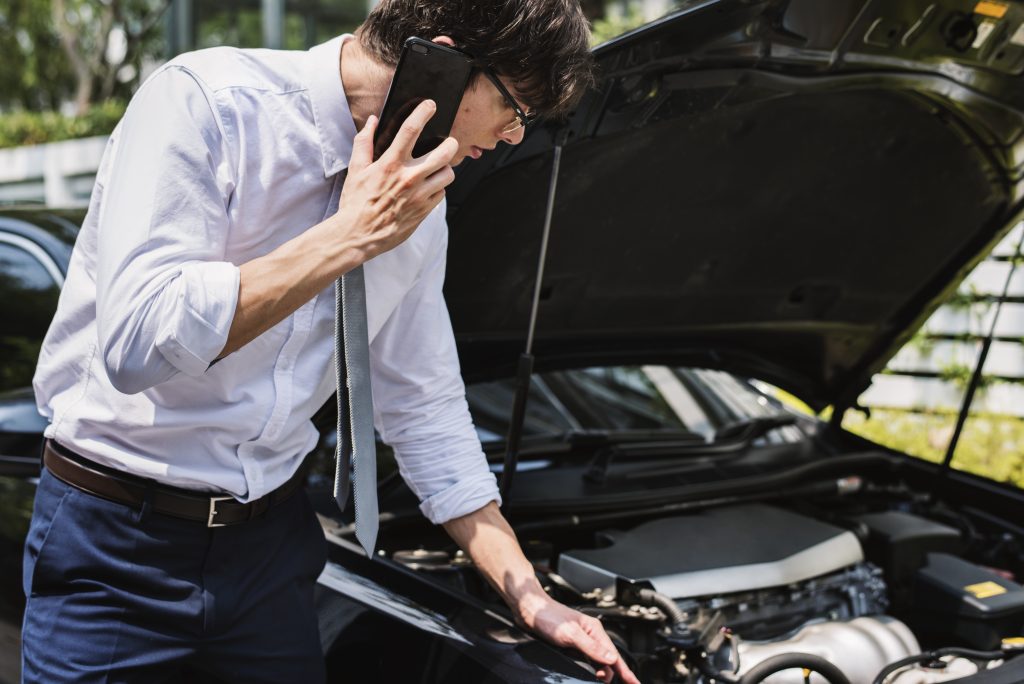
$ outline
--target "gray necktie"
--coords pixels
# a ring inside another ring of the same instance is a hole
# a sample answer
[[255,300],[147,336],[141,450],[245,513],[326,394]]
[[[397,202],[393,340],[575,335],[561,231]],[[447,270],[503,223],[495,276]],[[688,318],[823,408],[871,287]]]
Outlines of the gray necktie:
[[[356,537],[368,556],[372,557],[379,526],[378,515],[376,467],[376,448],[374,435],[366,302],[363,268],[362,264],[336,280],[335,345],[335,365],[337,384],[337,441],[334,497],[340,509],[345,510],[350,487],[350,465],[354,472],[353,501],[355,512]],[[341,171],[336,179],[332,202],[336,207],[347,171]]]

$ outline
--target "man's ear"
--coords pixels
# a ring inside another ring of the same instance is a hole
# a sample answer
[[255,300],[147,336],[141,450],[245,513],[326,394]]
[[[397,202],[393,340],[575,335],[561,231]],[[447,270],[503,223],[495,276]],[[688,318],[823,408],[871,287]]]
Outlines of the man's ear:
[[432,43],[433,42],[450,47],[455,47],[455,42],[451,37],[447,36],[438,36],[432,39]]

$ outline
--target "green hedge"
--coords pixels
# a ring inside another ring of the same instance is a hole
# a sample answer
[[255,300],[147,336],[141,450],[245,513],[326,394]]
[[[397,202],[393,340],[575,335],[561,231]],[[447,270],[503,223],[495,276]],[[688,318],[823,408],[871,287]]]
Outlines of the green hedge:
[[[1024,419],[1005,415],[972,413],[967,419],[951,464],[955,468],[997,481],[1024,487]],[[848,411],[844,417],[843,428],[877,443],[935,463],[942,462],[957,419],[957,412],[917,411],[872,408],[870,420],[857,411]]]
[[[951,464],[953,468],[1024,488],[1024,418],[1008,415],[975,412],[970,413],[966,421]],[[877,443],[913,456],[936,463],[943,461],[958,415],[956,411],[939,411],[872,408],[869,420],[860,411],[850,410],[844,415],[843,428]],[[810,408],[793,396],[777,388],[773,388],[773,394],[783,402],[809,415],[814,415]],[[827,421],[831,415],[830,407],[817,417]]]
[[111,100],[92,106],[83,116],[67,116],[54,112],[19,112],[0,115],[0,148],[13,147],[110,134],[125,112],[126,105],[123,101]]

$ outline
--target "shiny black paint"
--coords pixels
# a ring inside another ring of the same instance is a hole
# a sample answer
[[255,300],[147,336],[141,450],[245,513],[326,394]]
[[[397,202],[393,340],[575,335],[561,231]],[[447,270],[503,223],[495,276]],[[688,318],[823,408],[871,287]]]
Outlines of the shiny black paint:
[[[568,122],[535,340],[536,366],[540,371],[574,363],[621,364],[637,361],[719,368],[764,379],[791,391],[813,407],[848,406],[903,343],[1016,221],[1024,203],[1024,48],[1009,43],[1024,18],[1024,7],[1012,3],[989,45],[965,51],[949,43],[943,33],[947,17],[974,10],[974,0],[871,2],[864,0],[723,0],[687,3],[678,13],[594,50],[602,78]],[[555,138],[561,123],[533,129],[519,147],[470,163],[449,190],[450,262],[446,291],[466,379],[511,374],[525,333]],[[511,195],[518,198],[517,212],[494,213],[491,207]]]
[[430,578],[429,574],[415,573],[387,559],[368,560],[358,547],[342,541],[332,546],[328,566],[320,580],[318,599],[321,609],[321,637],[325,642],[330,682],[379,682],[388,681],[427,682],[594,682],[593,674],[566,655],[522,632],[506,616]]
[[0,209],[0,231],[27,238],[38,245],[55,261],[62,272],[66,273],[75,239],[84,216],[84,212],[77,210],[58,211],[37,209]]
[[[0,380],[0,403],[0,475],[31,476],[38,473],[41,435],[47,424],[35,407],[34,394],[28,385],[38,348],[49,324],[56,302],[54,297],[41,294],[40,298],[23,302],[14,314],[19,320],[0,325],[5,332],[0,335],[0,350],[3,354],[4,370]],[[62,275],[66,275],[72,250],[84,212],[77,210],[56,211],[41,209],[8,209],[0,210],[0,232],[29,241],[49,256]],[[0,296],[6,282],[0,273]],[[11,385],[14,376],[22,381]]]
[[18,477],[31,477],[38,474],[42,444],[42,435],[48,423],[36,410],[34,394],[29,387],[0,394],[0,474]]

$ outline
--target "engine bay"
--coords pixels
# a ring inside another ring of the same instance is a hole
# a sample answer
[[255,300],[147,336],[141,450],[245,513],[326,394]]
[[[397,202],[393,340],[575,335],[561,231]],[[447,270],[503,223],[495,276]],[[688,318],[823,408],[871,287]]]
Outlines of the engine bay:
[[[664,506],[665,514],[628,512],[519,523],[515,530],[546,591],[559,600],[601,620],[619,651],[643,682],[810,684],[924,684],[953,681],[975,684],[1013,684],[1024,680],[1024,610],[1024,589],[1018,584],[1019,540],[1005,531],[983,528],[963,514],[902,483],[874,483],[854,475],[801,487],[802,496],[788,497],[774,492]],[[392,547],[385,554],[411,570],[495,604],[501,601],[473,568],[471,561],[455,548]]]

